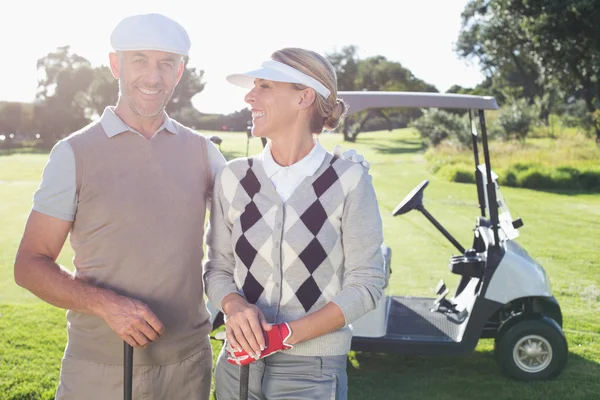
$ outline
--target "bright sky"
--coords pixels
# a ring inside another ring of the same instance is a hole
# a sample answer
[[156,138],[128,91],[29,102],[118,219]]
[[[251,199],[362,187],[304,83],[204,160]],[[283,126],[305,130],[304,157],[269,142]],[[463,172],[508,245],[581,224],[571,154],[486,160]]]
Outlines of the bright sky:
[[204,70],[205,90],[194,98],[194,105],[203,113],[228,113],[245,108],[244,89],[233,87],[224,80],[228,73],[254,69],[276,49],[293,46],[307,48],[325,54],[351,44],[358,46],[360,58],[381,55],[406,67],[418,77],[444,91],[454,84],[473,87],[483,79],[477,67],[457,58],[452,50],[460,28],[460,14],[468,0],[368,0],[359,2],[350,0],[302,0],[295,2],[280,0],[217,0],[209,1],[185,0],[105,0],[98,2],[63,0],[42,1],[18,0],[3,9],[0,40],[4,60],[0,65],[0,100],[30,101],[34,99],[37,83],[36,61],[57,47],[70,44],[73,51],[89,60],[95,66],[108,63],[108,54],[111,50],[109,39],[112,29],[126,15],[152,12],[162,13],[176,20],[185,27],[191,38],[190,65]]

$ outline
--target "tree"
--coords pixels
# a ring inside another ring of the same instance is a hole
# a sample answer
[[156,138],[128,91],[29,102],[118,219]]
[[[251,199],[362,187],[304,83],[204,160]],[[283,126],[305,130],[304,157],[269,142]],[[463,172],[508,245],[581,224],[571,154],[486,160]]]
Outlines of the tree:
[[[493,79],[495,88],[508,88],[512,91],[504,91],[508,98],[529,98],[529,104],[540,103],[541,117],[545,117],[558,99],[573,95],[582,97],[585,101],[589,112],[593,113],[600,105],[600,23],[600,0],[572,0],[568,2],[555,0],[470,0],[463,13],[463,24],[457,48],[460,56],[478,58],[484,71]],[[596,125],[597,140],[600,140],[600,126]]]
[[117,103],[118,97],[118,82],[112,75],[110,69],[106,66],[101,66],[93,69],[93,80],[88,90],[88,112],[95,116],[100,116],[106,107]]
[[[69,46],[63,46],[39,59],[37,65],[41,78],[38,84],[37,101],[34,112],[35,121],[40,131],[43,147],[50,147],[58,140],[88,124],[92,119],[101,115],[107,105],[116,105],[118,98],[118,83],[107,66],[92,68],[88,60],[71,52]],[[191,99],[204,89],[202,79],[204,71],[187,67],[188,59],[186,58],[184,71],[181,79],[166,107],[167,112],[174,118],[181,117],[184,124],[194,125],[198,118],[199,112],[192,106]]]
[[90,121],[87,115],[88,102],[87,93],[94,76],[93,70],[88,60],[76,54],[70,52],[70,46],[64,46],[38,60],[37,67],[42,76],[38,83],[38,91],[36,96],[39,104],[36,108],[35,117],[39,124],[43,147],[50,147],[58,140],[67,134],[83,127]]
[[[376,56],[363,59],[358,58],[356,46],[346,46],[339,52],[325,55],[335,68],[338,81],[338,90],[343,91],[363,90],[378,91],[423,91],[438,92],[435,87],[417,78],[407,69],[397,62],[390,61],[382,56]],[[399,111],[390,109],[363,111],[343,120],[342,130],[344,135],[344,140],[354,142],[369,120],[376,117],[381,118],[387,122],[388,129],[392,129],[391,114]],[[419,117],[419,110],[405,110],[400,112],[407,114],[406,120]]]
[[189,59],[186,57],[184,71],[180,80],[174,91],[172,98],[166,107],[166,111],[170,115],[176,111],[186,108],[194,108],[191,101],[193,97],[204,89],[205,85],[202,81],[204,70],[197,70],[188,66]]
[[15,102],[0,103],[0,134],[11,134],[15,133],[19,131],[22,125],[23,115],[23,108],[21,103]]
[[[540,64],[546,73],[553,76],[558,84],[567,92],[580,92],[587,105],[588,110],[592,115],[600,106],[600,23],[600,0],[571,0],[566,5],[564,1],[553,0],[517,1],[511,0],[509,4],[512,10],[523,18],[523,28],[532,42]],[[595,124],[597,140],[600,140],[600,126]]]
[[339,52],[335,52],[326,55],[326,57],[334,67],[337,77],[338,91],[346,91],[355,90],[355,81],[358,71],[358,66],[359,58],[357,54],[357,47],[352,45],[343,47]]
[[88,60],[76,54],[71,54],[70,50],[70,46],[63,46],[39,59],[37,63],[37,69],[42,72],[42,76],[38,81],[38,91],[36,95],[37,99],[44,100],[56,95],[66,98],[70,97],[79,90],[83,89],[87,90],[92,77],[91,69],[91,65]]
[[494,1],[472,0],[465,8],[462,14],[462,27],[456,46],[457,53],[464,58],[476,58],[481,66],[483,74],[488,77],[491,91],[501,104],[505,98],[526,98],[530,104],[534,103],[537,97],[543,96],[545,87],[544,82],[545,76],[541,74],[529,39],[522,27],[520,16],[512,13],[504,7],[503,1]]

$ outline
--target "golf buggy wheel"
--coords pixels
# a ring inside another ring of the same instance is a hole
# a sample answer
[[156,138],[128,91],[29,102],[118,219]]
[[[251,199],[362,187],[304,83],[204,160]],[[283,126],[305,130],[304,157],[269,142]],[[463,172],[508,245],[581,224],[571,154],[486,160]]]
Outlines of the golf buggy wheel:
[[568,346],[561,328],[555,321],[547,317],[540,317],[519,322],[509,328],[497,341],[495,345],[496,358],[503,372],[507,375],[518,380],[527,381],[552,379],[559,375],[566,365],[568,354]]

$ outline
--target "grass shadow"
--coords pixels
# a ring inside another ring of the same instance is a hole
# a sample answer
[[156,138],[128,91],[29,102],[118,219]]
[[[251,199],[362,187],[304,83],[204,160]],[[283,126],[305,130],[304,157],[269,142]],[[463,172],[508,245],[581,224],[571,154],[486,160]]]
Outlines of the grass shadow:
[[441,400],[486,398],[501,399],[556,399],[581,400],[594,398],[600,390],[600,383],[597,378],[600,374],[600,364],[594,362],[575,354],[569,354],[568,365],[559,377],[551,381],[521,382],[504,376],[496,362],[492,351],[477,351],[465,357],[422,357],[358,352],[351,354],[348,367],[349,389],[349,399],[361,399],[365,398],[414,400],[429,399]]
[[376,142],[371,146],[377,153],[390,155],[397,154],[406,154],[423,152],[425,148],[424,144],[419,140],[396,139],[394,140],[390,140],[388,145],[382,146],[380,141]]
[[600,186],[598,187],[592,187],[588,189],[560,189],[538,188],[516,187],[517,188],[526,189],[541,192],[559,195],[564,196],[575,197],[579,195],[600,194]]
[[38,147],[23,147],[21,148],[0,148],[0,156],[7,156],[17,154],[49,154],[51,149],[49,149]]

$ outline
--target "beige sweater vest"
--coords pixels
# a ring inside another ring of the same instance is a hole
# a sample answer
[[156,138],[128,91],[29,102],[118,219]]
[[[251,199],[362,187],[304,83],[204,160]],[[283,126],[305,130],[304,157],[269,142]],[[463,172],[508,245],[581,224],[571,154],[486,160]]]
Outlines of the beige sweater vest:
[[[202,270],[203,240],[207,199],[212,188],[212,176],[208,162],[206,138],[179,124],[177,135],[163,130],[149,141],[134,132],[125,132],[109,138],[99,123],[95,123],[72,135],[67,139],[75,154],[78,201],[77,212],[70,236],[77,277],[93,284],[139,300],[148,305],[165,326],[165,333],[147,348],[135,350],[134,365],[165,365],[180,361],[202,349],[210,347],[208,337],[211,327],[203,298]],[[74,357],[104,364],[123,365],[123,342],[101,317],[69,310],[67,314],[69,339],[65,353]]]

